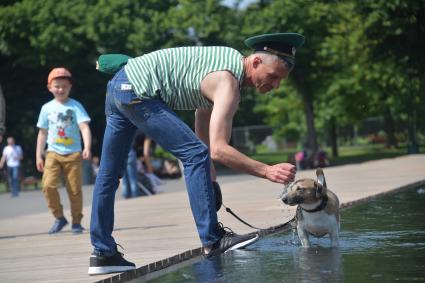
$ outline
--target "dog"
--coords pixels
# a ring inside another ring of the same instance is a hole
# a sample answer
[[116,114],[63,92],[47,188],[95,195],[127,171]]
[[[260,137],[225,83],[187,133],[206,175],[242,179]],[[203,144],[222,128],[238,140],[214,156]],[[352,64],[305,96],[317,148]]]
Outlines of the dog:
[[339,247],[339,232],[340,224],[339,201],[338,197],[331,191],[327,187],[325,178],[322,168],[316,169],[317,181],[310,179],[302,179],[298,180],[286,187],[280,199],[286,204],[292,206],[298,205],[296,213],[296,225],[299,238],[303,247],[310,247],[309,236],[322,237],[328,234],[331,241],[331,247]]

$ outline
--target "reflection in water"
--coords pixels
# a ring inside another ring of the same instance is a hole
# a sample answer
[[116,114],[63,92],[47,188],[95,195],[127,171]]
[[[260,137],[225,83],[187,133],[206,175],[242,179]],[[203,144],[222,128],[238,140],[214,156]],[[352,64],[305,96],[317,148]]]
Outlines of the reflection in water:
[[294,268],[293,273],[298,275],[299,282],[340,282],[344,280],[341,250],[338,248],[325,248],[317,246],[318,247],[305,248],[301,247],[298,249],[294,249],[292,254],[293,258]]
[[[261,245],[257,244],[251,249],[233,251],[224,255],[202,260],[188,267],[186,267],[152,281],[153,282],[227,282],[342,282],[344,277],[341,252],[339,248],[324,248],[319,246],[308,248],[303,248],[300,246],[282,246],[281,238],[274,237],[270,239],[265,239]],[[265,253],[262,251],[270,249],[275,246],[275,251]]]
[[425,188],[419,188],[372,201],[366,204],[357,206],[342,211],[342,218],[339,248],[330,248],[328,238],[312,239],[312,247],[308,248],[301,247],[297,238],[290,232],[266,237],[244,250],[240,250],[210,259],[206,259],[153,280],[152,282],[304,282],[387,282],[399,281],[408,282],[416,281],[425,282],[425,213]]
[[217,256],[215,257],[206,259],[194,264],[192,269],[195,281],[198,282],[203,282],[207,283],[214,282],[220,282],[223,277],[222,260],[222,256]]

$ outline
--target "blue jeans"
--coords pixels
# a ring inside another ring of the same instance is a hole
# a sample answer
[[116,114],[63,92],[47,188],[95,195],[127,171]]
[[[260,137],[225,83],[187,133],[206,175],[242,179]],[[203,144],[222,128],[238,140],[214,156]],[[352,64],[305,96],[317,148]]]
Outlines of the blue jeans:
[[19,170],[20,167],[18,166],[14,167],[7,167],[7,171],[9,179],[9,183],[11,187],[11,191],[12,197],[17,197],[19,194],[20,189]]
[[109,255],[116,253],[116,243],[112,235],[114,223],[114,209],[115,193],[117,189],[120,175],[123,171],[131,145],[136,128],[141,129],[146,135],[151,137],[156,143],[182,161],[184,168],[184,174],[192,212],[201,242],[205,246],[210,245],[218,241],[222,236],[218,225],[211,179],[209,149],[194,133],[161,99],[153,99],[139,100],[133,91],[125,86],[130,84],[124,70],[122,68],[108,84],[105,106],[105,110],[107,123],[104,136],[100,166],[94,189],[93,196],[90,231],[92,245],[96,254]]
[[131,149],[128,155],[127,162],[124,171],[122,179],[122,196],[125,198],[137,197],[141,195],[140,191],[137,184],[137,155],[135,150]]

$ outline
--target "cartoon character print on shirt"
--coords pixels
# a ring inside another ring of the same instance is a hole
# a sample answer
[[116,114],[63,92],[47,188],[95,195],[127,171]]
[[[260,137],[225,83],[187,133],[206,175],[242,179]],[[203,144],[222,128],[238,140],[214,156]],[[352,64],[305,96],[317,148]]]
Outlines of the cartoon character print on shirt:
[[70,145],[74,143],[73,139],[67,136],[66,131],[67,128],[72,125],[74,118],[74,113],[71,109],[67,109],[65,114],[63,113],[54,112],[50,113],[49,117],[48,118],[52,126],[56,126],[56,136],[52,137],[54,143],[62,144],[66,145]]

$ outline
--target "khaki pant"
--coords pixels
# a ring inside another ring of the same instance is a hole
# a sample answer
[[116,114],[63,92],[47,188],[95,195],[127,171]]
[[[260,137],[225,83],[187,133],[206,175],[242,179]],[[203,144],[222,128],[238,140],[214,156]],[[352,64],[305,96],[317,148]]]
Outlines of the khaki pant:
[[43,190],[48,206],[55,218],[63,217],[63,207],[60,201],[60,196],[58,192],[58,187],[60,180],[61,173],[63,172],[65,179],[67,192],[70,200],[70,203],[72,219],[72,224],[80,224],[83,216],[82,211],[83,196],[82,195],[82,162],[81,153],[79,152],[67,155],[61,155],[54,152],[48,152],[46,157],[44,171],[42,181]]

